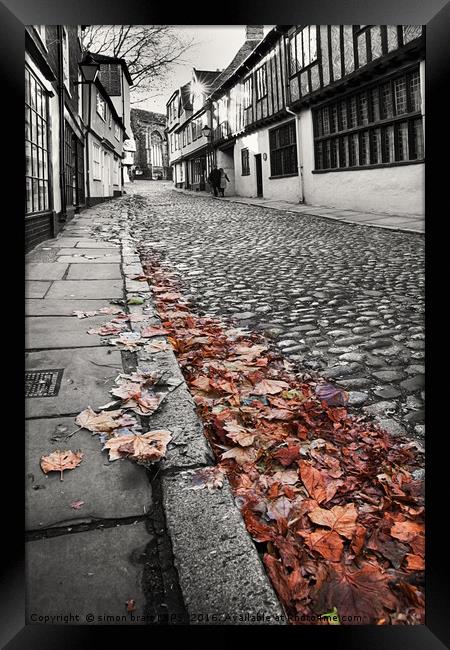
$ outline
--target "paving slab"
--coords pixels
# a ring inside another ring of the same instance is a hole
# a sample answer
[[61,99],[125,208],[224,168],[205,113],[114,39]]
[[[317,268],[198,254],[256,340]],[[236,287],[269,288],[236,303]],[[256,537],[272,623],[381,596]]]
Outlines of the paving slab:
[[[74,311],[89,311],[111,306],[110,301],[105,299],[70,300],[58,299],[42,299],[33,298],[25,300],[25,312],[26,316],[71,316]],[[82,319],[86,324],[90,321],[87,319]]]
[[46,294],[52,282],[47,281],[27,280],[25,282],[25,298],[43,298]]
[[60,389],[57,396],[45,397],[27,398],[25,406],[26,418],[46,417],[77,414],[90,405],[94,409],[99,406],[111,401],[110,389],[114,384],[114,380],[118,373],[122,371],[121,353],[111,347],[52,350],[25,353],[25,364],[26,370],[64,369]]
[[122,277],[119,264],[107,264],[89,263],[91,264],[79,265],[71,265],[68,272],[67,277],[68,280],[88,279],[121,279]]
[[47,294],[49,298],[67,299],[94,298],[108,298],[112,299],[123,298],[123,285],[122,280],[65,280],[61,281],[54,281]]
[[68,264],[60,264],[53,262],[46,263],[27,263],[25,267],[25,277],[31,281],[35,280],[39,281],[54,280],[58,280],[62,279],[68,267]]
[[119,263],[121,260],[119,253],[113,254],[109,254],[106,256],[94,256],[90,258],[83,257],[75,255],[67,255],[65,251],[70,249],[60,249],[60,251],[65,253],[57,258],[57,262],[61,263],[70,264],[90,264],[94,263],[99,264],[104,264]]
[[87,256],[87,260],[90,257],[106,257],[110,255],[118,255],[118,249],[111,246],[102,248],[100,247],[91,248],[61,247],[60,250],[60,254],[68,255],[73,256]]
[[241,516],[234,501],[227,481],[221,489],[206,490],[192,490],[192,475],[189,470],[169,476],[162,475],[163,499],[168,530],[171,538],[175,562],[186,607],[192,622],[203,624],[233,624],[233,617],[263,614],[272,619],[255,622],[247,621],[247,624],[281,624],[283,611],[271,586],[255,547],[246,529]]
[[94,249],[117,248],[117,246],[111,243],[84,237],[84,239],[74,235],[69,237],[65,236],[55,240],[52,243],[52,248],[83,248]]
[[[82,429],[65,441],[65,436],[79,429],[73,417],[30,420],[26,422],[26,475],[25,498],[26,530],[33,530],[95,519],[111,519],[124,517],[141,516],[149,511],[151,500],[151,490],[145,468],[125,459],[109,462],[107,452],[101,452],[102,444],[97,435],[93,435],[88,430]],[[64,472],[62,482],[58,471],[44,474],[40,467],[40,458],[57,450],[82,450],[84,455],[81,463],[77,468]],[[85,501],[79,509],[72,509],[70,504],[75,501]]]
[[[71,534],[27,542],[26,547],[26,623],[51,623],[51,620],[39,620],[39,616],[80,616],[73,624],[139,624],[144,621],[133,621],[131,614],[126,613],[126,601],[134,598],[136,605],[133,617],[144,617],[145,597],[142,588],[143,566],[143,556],[146,546],[152,540],[143,522],[109,528]],[[93,620],[85,618],[93,615]],[[100,617],[110,616],[109,620]]]
[[71,347],[93,347],[103,345],[106,337],[102,337],[96,334],[87,334],[88,329],[99,327],[105,323],[110,321],[112,315],[104,315],[80,319],[74,316],[68,317],[48,316],[27,317],[25,322],[26,340],[26,350],[38,349],[67,348],[68,343]]

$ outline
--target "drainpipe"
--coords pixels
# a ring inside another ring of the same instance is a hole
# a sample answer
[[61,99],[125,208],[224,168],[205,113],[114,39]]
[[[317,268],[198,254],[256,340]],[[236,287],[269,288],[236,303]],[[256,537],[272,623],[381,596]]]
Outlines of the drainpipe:
[[63,29],[62,25],[58,25],[57,29],[58,37],[58,80],[59,94],[58,98],[59,102],[60,121],[59,126],[59,149],[60,171],[61,212],[59,219],[60,222],[65,222],[67,219],[67,205],[65,179],[65,140],[64,117],[64,82],[63,59]]
[[88,92],[88,123],[87,127],[86,148],[86,184],[87,194],[86,199],[87,207],[90,207],[90,147],[91,118],[92,96],[92,92],[94,84],[90,83],[87,84]]

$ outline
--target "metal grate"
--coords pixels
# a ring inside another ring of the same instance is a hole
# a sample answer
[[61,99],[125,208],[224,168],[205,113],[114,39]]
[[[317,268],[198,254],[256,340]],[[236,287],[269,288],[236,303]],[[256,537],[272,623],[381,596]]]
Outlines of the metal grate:
[[47,369],[43,370],[25,371],[25,397],[29,398],[38,397],[48,397],[58,395],[60,389],[61,381],[64,369]]

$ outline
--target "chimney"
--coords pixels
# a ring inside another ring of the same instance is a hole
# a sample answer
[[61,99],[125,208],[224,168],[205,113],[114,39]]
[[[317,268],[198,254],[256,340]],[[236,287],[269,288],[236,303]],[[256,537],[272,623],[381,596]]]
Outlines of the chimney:
[[264,35],[264,25],[246,25],[246,40],[257,40],[259,41],[263,39]]

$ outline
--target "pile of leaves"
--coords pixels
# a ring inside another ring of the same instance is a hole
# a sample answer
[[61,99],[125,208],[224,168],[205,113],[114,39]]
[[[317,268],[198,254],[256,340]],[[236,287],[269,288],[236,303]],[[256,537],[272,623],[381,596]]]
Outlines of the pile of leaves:
[[[172,438],[170,430],[155,430],[144,433],[135,416],[127,412],[130,411],[141,416],[149,416],[157,410],[169,391],[163,392],[155,390],[157,384],[162,382],[162,375],[143,368],[139,368],[131,374],[120,373],[115,381],[116,385],[110,392],[116,399],[98,408],[103,409],[120,406],[112,410],[99,410],[95,411],[89,406],[78,415],[75,421],[78,426],[99,435],[104,450],[109,450],[109,461],[116,460],[120,458],[128,458],[140,464],[147,465],[164,457],[167,449],[167,445]],[[170,378],[167,383],[169,387],[174,385]]]
[[[419,467],[420,450],[415,443],[403,438],[392,439],[388,433],[366,419],[349,415],[346,406],[347,394],[322,381],[304,377],[259,334],[230,326],[218,318],[195,315],[183,299],[177,282],[150,251],[146,251],[143,268],[152,288],[159,313],[205,425],[205,432],[217,458],[219,472],[227,475],[247,528],[261,553],[268,575],[292,623],[300,624],[331,611],[336,612],[342,624],[424,624],[424,509],[423,480],[414,480],[413,471]],[[330,624],[322,618],[318,624]]]

